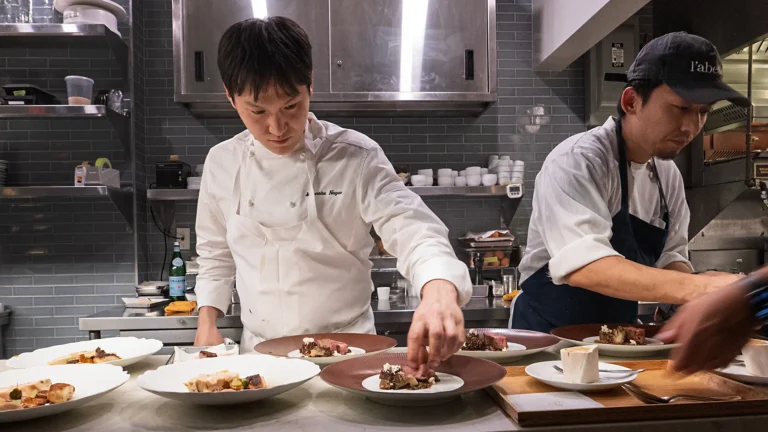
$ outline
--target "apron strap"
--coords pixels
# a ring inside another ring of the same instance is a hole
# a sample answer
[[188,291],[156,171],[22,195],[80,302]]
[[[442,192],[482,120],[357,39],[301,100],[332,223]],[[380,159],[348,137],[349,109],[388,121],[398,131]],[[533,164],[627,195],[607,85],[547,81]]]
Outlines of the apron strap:
[[654,176],[654,180],[657,185],[659,193],[661,205],[661,217],[664,222],[667,223],[669,222],[669,209],[668,205],[659,174],[656,165],[655,158],[652,158],[651,163],[652,168],[652,172]]

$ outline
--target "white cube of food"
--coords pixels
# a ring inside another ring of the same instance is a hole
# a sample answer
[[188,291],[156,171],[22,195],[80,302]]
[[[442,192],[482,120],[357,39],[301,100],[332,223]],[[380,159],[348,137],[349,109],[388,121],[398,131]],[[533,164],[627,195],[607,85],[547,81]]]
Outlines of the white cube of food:
[[599,381],[598,350],[598,345],[588,345],[561,349],[561,357],[564,374],[566,381],[573,383],[587,384]]

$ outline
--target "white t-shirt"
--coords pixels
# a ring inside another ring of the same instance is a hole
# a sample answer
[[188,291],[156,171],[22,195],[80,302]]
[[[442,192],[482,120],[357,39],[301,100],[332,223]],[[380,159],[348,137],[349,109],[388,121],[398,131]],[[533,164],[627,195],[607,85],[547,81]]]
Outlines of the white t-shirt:
[[[522,282],[548,263],[551,276],[554,284],[563,284],[565,276],[599,259],[610,256],[621,256],[610,244],[613,216],[619,212],[621,204],[621,191],[615,121],[611,118],[601,126],[569,138],[561,143],[549,154],[536,178],[532,213],[526,250],[519,267]],[[663,253],[656,263],[656,268],[662,268],[674,262],[683,262],[691,267],[688,257],[688,240],[687,236],[690,214],[685,198],[684,186],[681,174],[673,161],[656,159],[656,164],[669,208],[669,232]],[[628,172],[629,206],[630,214],[663,229],[661,202],[657,184],[651,178],[650,163],[642,164],[631,163]]]

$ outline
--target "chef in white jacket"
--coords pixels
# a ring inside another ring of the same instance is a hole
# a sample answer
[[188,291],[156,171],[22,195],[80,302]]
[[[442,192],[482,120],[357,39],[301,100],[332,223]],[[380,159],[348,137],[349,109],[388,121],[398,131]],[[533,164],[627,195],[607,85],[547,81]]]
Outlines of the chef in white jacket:
[[[383,240],[385,248],[398,257],[398,269],[421,294],[421,303],[415,312],[408,337],[410,367],[433,366],[458,350],[464,340],[463,317],[460,307],[470,299],[471,285],[466,265],[457,259],[447,238],[448,229],[400,179],[378,145],[363,134],[319,120],[308,110],[312,87],[312,49],[306,34],[295,22],[283,17],[245,20],[230,27],[219,42],[218,65],[230,102],[248,129],[211,149],[207,157],[199,198],[196,229],[200,269],[196,289],[200,313],[195,345],[213,345],[223,341],[214,321],[229,307],[233,284],[236,278],[244,330],[241,346],[248,351],[260,341],[290,335],[323,332],[375,333],[370,297],[373,289],[368,256],[374,244],[369,232],[372,225]],[[429,359],[424,348],[430,346]]]

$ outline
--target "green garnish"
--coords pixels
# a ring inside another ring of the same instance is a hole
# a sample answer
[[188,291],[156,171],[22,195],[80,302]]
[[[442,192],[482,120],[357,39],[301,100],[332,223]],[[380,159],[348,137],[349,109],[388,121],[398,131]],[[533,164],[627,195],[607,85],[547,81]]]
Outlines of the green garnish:
[[16,388],[12,390],[9,395],[12,400],[20,400],[22,397],[22,393],[20,389],[18,388]]
[[246,389],[250,388],[249,387],[249,383],[247,379],[242,379],[243,388]]

